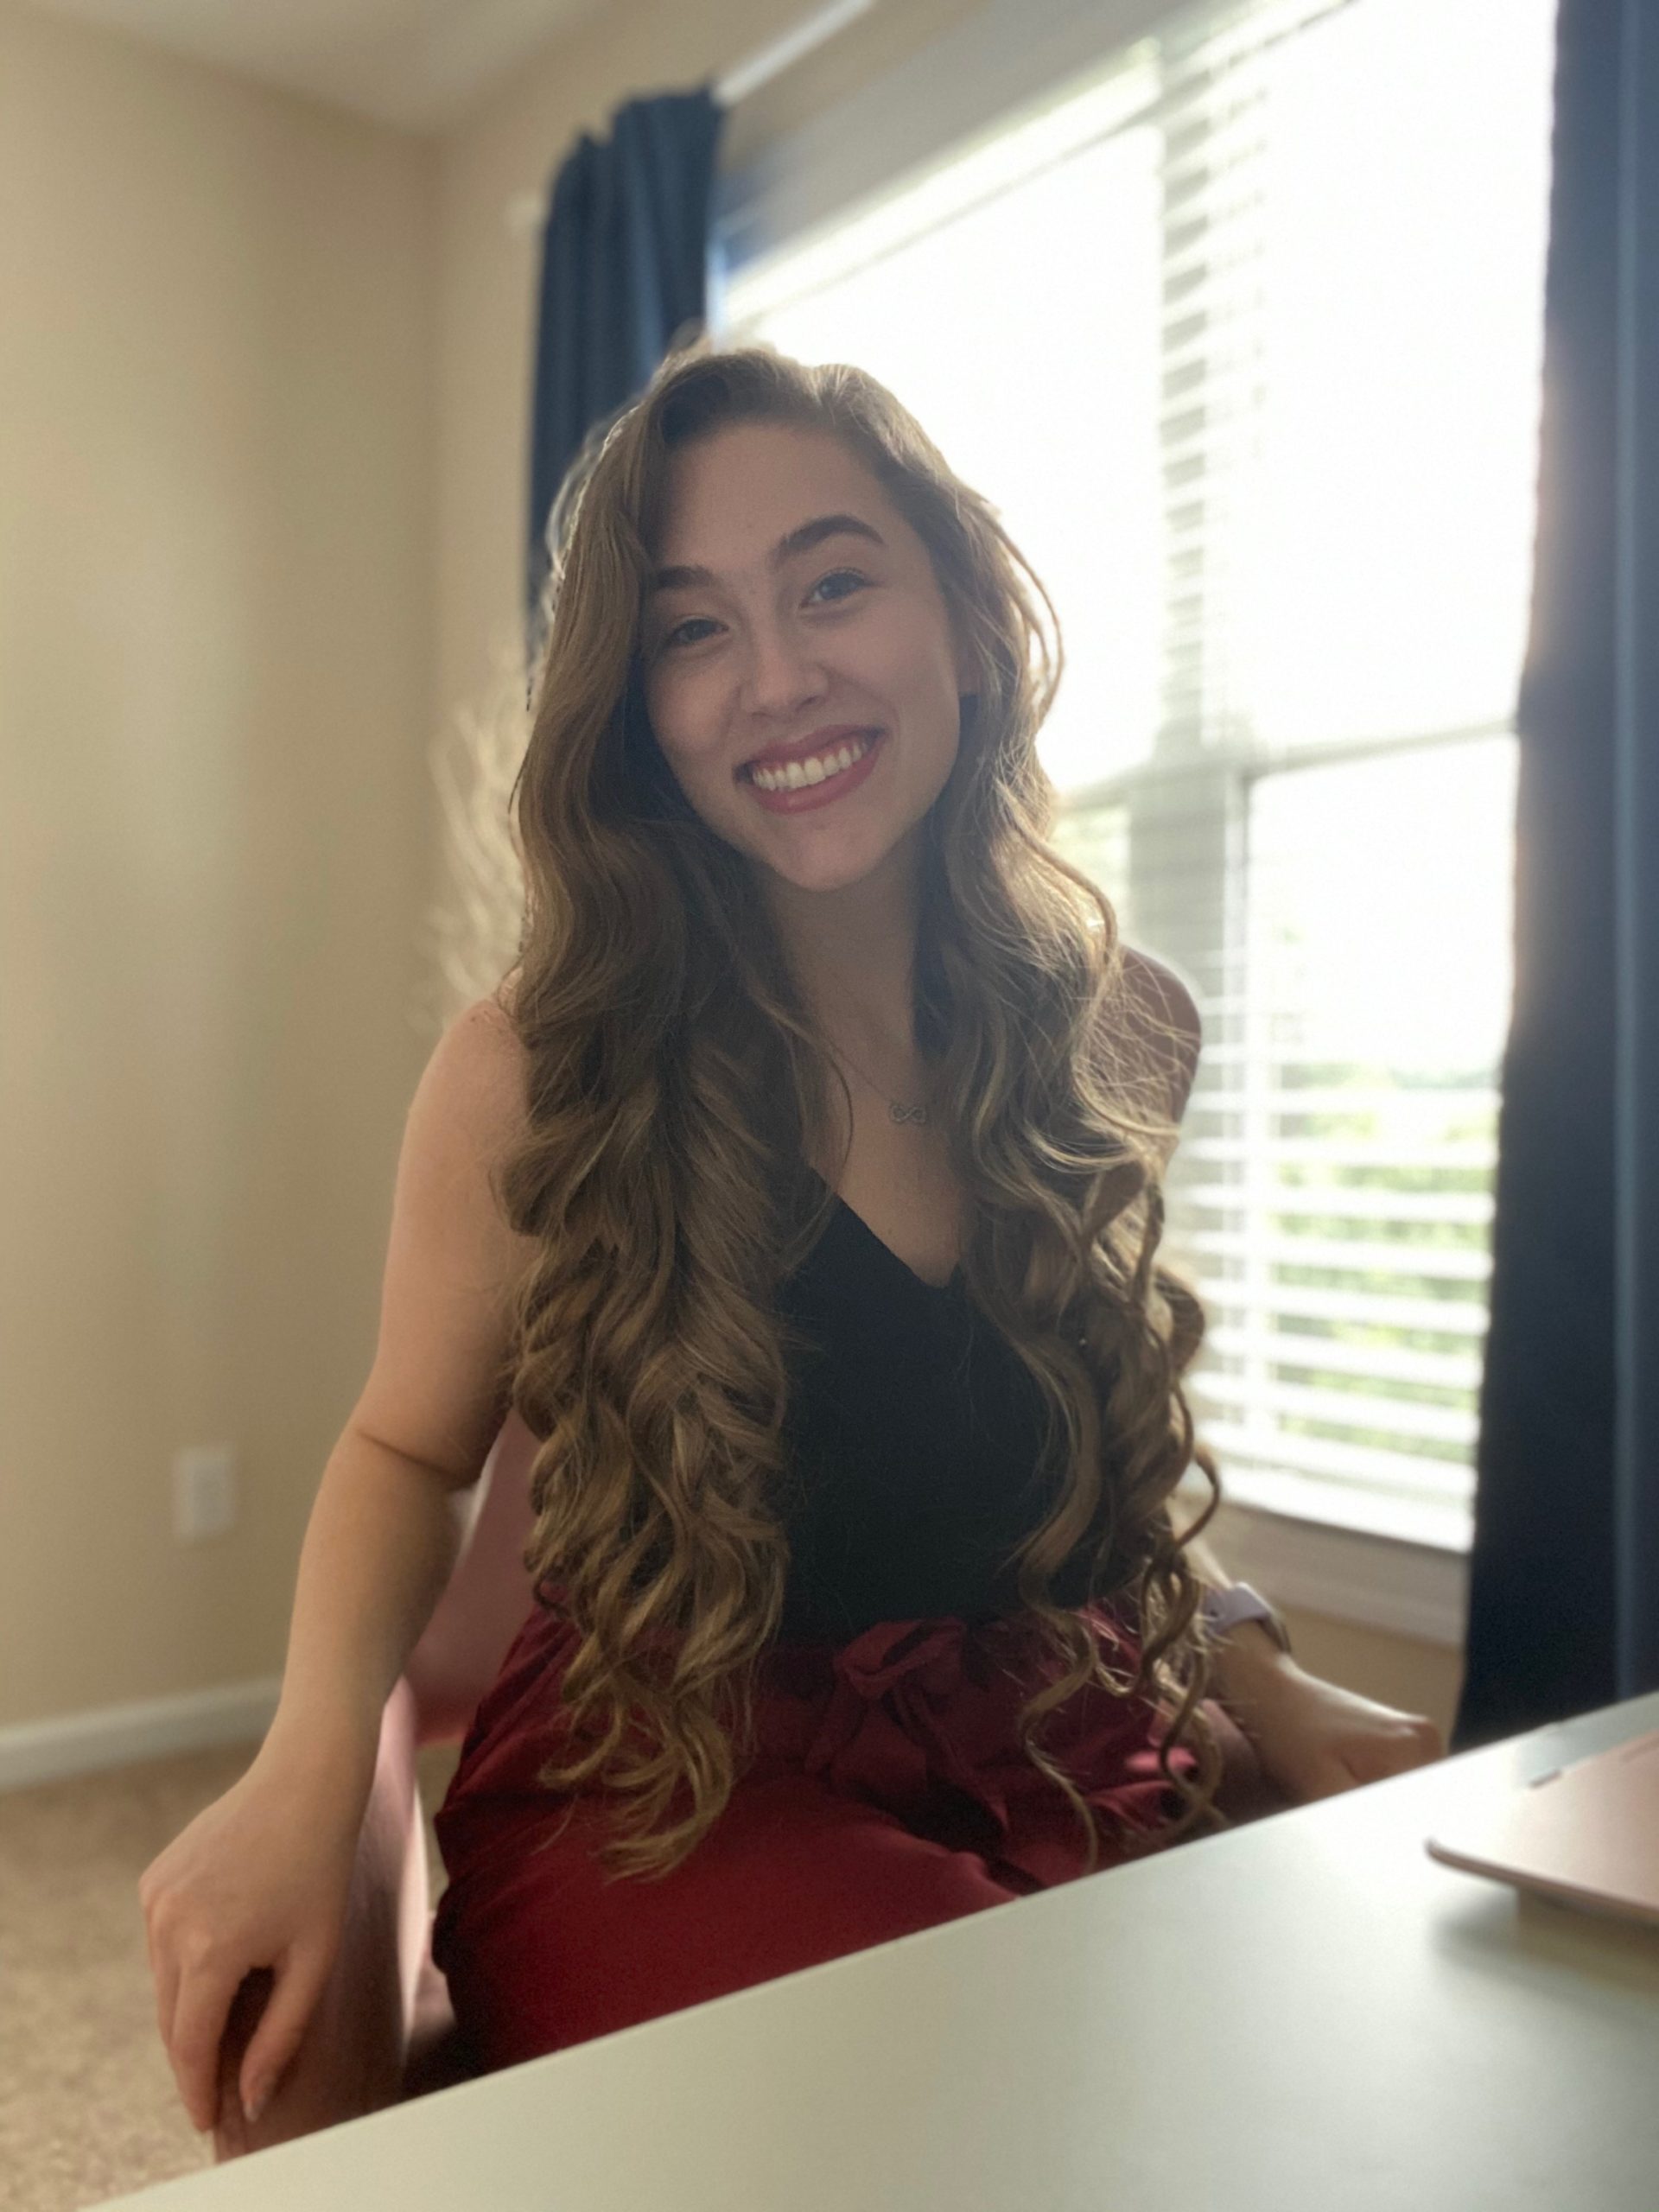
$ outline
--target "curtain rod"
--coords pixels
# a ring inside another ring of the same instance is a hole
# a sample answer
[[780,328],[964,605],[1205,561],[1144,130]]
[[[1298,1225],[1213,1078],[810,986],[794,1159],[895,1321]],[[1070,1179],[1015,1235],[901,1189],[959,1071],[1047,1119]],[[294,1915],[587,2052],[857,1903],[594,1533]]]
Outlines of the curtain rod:
[[[829,3],[815,10],[790,29],[753,53],[715,81],[713,94],[722,108],[731,108],[876,4],[876,0],[829,0]],[[505,226],[515,235],[528,235],[538,231],[545,221],[549,206],[550,190],[518,194],[505,209]]]

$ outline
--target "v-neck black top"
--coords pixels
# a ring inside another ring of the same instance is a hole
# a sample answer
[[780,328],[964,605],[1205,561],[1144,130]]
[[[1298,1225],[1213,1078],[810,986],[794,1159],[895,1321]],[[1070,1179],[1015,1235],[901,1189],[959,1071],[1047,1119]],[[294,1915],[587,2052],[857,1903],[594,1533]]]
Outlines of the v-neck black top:
[[[784,1315],[810,1338],[812,1350],[792,1356],[782,1516],[791,1548],[780,1638],[848,1639],[878,1622],[956,1615],[969,1621],[1016,1609],[1009,1553],[1045,1516],[1056,1491],[1039,1465],[1043,1426],[1040,1392],[1009,1347],[972,1305],[958,1268],[947,1285],[933,1286],[914,1273],[842,1198],[822,1236],[778,1294]],[[1080,1564],[1057,1580],[1053,1595],[1061,1604],[1080,1604],[1087,1592]]]

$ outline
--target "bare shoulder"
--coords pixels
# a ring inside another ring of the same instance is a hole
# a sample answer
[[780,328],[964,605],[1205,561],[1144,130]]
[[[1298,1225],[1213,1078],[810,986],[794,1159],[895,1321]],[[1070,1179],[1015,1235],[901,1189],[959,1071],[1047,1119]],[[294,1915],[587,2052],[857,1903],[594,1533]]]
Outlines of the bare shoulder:
[[1144,950],[1122,944],[1124,981],[1130,1004],[1145,1018],[1142,1033],[1167,1055],[1172,1086],[1172,1118],[1179,1122],[1195,1077],[1202,1045],[1202,1022],[1192,991],[1173,968]]
[[490,1069],[499,1076],[510,1069],[522,1072],[525,1064],[524,1048],[510,1009],[495,993],[471,1001],[452,1021],[444,1036],[461,1039],[457,1046],[474,1064]]
[[1173,968],[1145,950],[1125,944],[1122,947],[1125,982],[1138,1001],[1160,1020],[1173,1026],[1192,1039],[1202,1041],[1202,1023],[1192,991]]
[[410,1111],[446,1123],[468,1137],[479,1149],[496,1156],[511,1148],[524,1131],[528,1091],[528,1055],[510,1016],[498,997],[492,995],[472,1002],[451,1020],[433,1049]]

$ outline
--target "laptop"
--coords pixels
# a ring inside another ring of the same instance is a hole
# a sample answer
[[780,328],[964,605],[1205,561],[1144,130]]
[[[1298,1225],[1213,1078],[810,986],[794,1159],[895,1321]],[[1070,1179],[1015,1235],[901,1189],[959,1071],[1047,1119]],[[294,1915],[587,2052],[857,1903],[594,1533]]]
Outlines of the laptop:
[[1486,1802],[1459,1808],[1425,1842],[1430,1856],[1451,1866],[1500,1880],[1584,1910],[1659,1923],[1659,1730],[1558,1768]]

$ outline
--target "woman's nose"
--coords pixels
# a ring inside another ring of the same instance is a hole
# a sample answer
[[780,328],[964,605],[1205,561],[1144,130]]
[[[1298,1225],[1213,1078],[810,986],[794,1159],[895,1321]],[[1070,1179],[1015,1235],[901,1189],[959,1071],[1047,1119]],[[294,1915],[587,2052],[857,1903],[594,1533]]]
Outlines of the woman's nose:
[[797,710],[800,704],[822,695],[825,688],[824,671],[809,641],[775,628],[751,634],[741,683],[745,704],[754,712],[785,715]]

